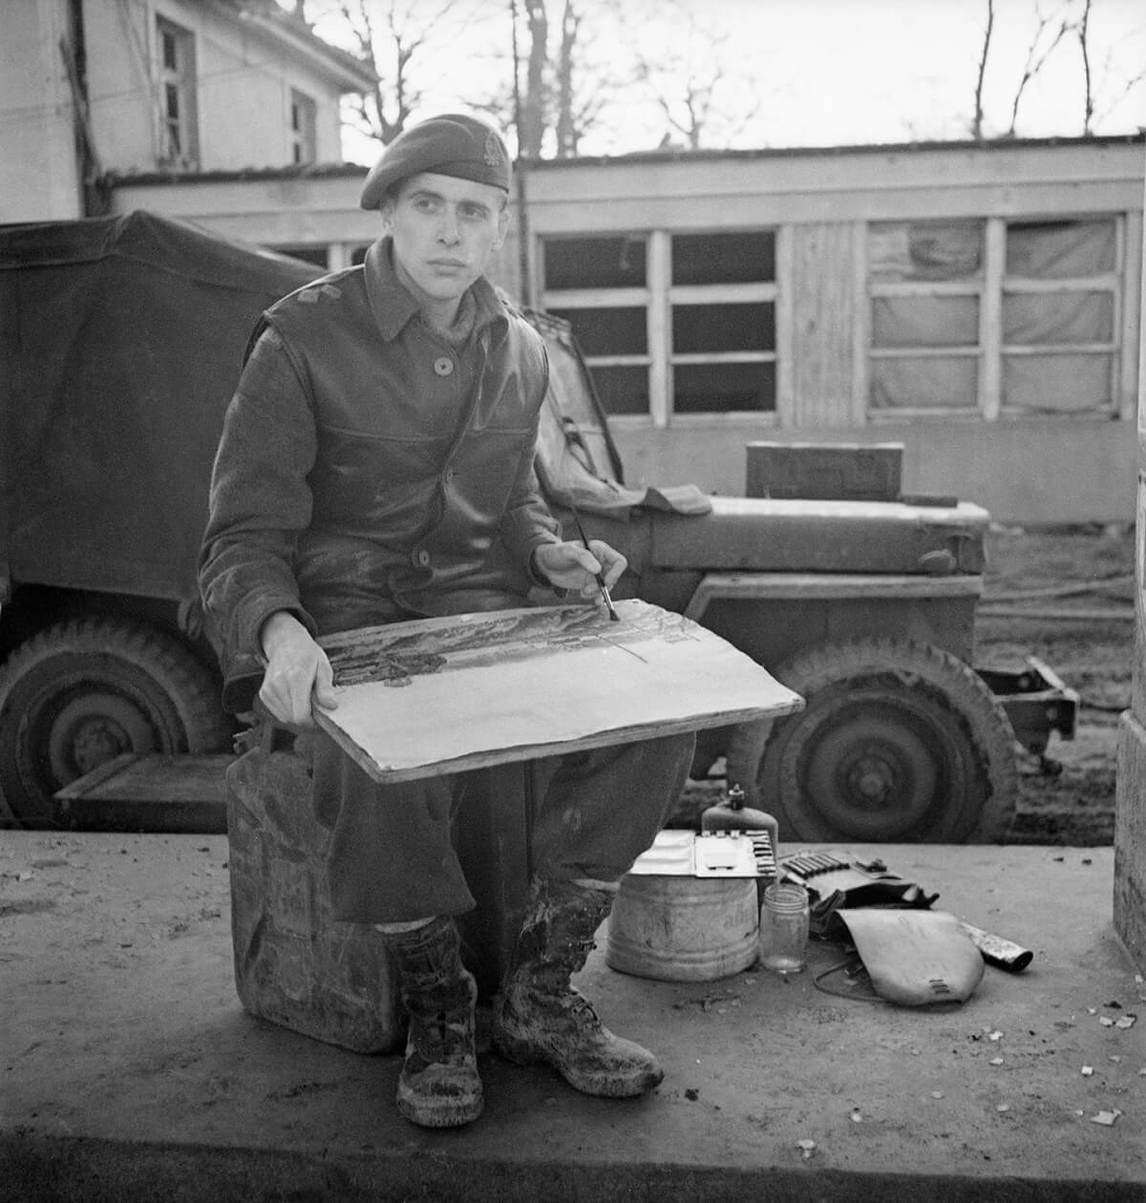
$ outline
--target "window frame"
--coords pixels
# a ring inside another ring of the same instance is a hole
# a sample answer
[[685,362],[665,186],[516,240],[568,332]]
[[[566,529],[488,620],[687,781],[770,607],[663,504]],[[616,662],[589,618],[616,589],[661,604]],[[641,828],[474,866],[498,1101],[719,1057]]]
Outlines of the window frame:
[[[866,221],[863,228],[865,252],[865,317],[867,370],[864,377],[863,410],[868,421],[889,422],[919,418],[978,417],[981,411],[984,392],[984,366],[983,351],[989,308],[987,300],[991,253],[989,222],[983,218],[942,218],[920,217],[903,219],[897,224],[915,225],[976,222],[982,225],[982,263],[980,272],[972,277],[948,280],[876,281],[873,277],[868,252],[873,226],[897,223],[879,219]],[[978,306],[978,335],[975,343],[921,347],[875,347],[874,342],[874,302],[881,298],[897,299],[912,297],[971,297]],[[892,409],[875,408],[872,404],[873,367],[876,361],[938,359],[970,359],[976,362],[977,396],[974,402],[962,407],[903,406]]]
[[[1004,226],[997,335],[999,352],[999,382],[995,417],[1028,417],[1029,410],[1008,404],[1002,392],[1007,359],[1057,355],[1104,354],[1108,360],[1109,382],[1109,401],[1105,406],[1044,416],[1080,419],[1094,418],[1106,420],[1119,415],[1119,390],[1121,367],[1126,242],[1125,215],[1118,213],[1044,216],[1044,220],[1060,222],[1112,221],[1114,226],[1114,263],[1110,270],[1096,275],[1039,279],[1006,275],[1006,227],[1025,223],[1023,218],[995,219]],[[1105,342],[1038,344],[1009,344],[1004,341],[1003,308],[1007,295],[1031,295],[1108,293],[1111,299],[1111,338]]]
[[[610,424],[634,425],[652,424],[654,428],[705,426],[751,421],[760,425],[778,425],[780,408],[781,322],[781,226],[769,225],[739,229],[682,228],[678,229],[610,230],[607,236],[645,240],[646,279],[643,287],[548,289],[544,280],[545,244],[594,236],[589,232],[549,234],[539,236],[537,259],[541,305],[544,310],[597,309],[643,307],[646,313],[646,352],[639,354],[585,356],[589,369],[642,366],[648,374],[648,413],[609,415]],[[676,236],[770,233],[775,240],[774,279],[766,282],[719,284],[672,284],[672,239]],[[677,353],[673,348],[672,315],[674,305],[738,304],[772,304],[776,344],[769,350]],[[771,363],[777,375],[773,410],[734,410],[699,413],[675,413],[673,407],[675,369],[685,365]]]
[[[1119,393],[1123,375],[1127,238],[1126,213],[1105,211],[982,216],[945,219],[953,221],[977,221],[983,223],[983,264],[977,278],[952,281],[875,281],[865,249],[863,277],[864,312],[863,341],[862,410],[868,422],[886,424],[919,419],[946,420],[959,419],[997,421],[1001,418],[1047,417],[1052,420],[1106,420],[1123,416]],[[1110,271],[1095,275],[1038,280],[1006,274],[1007,227],[1041,221],[1049,222],[1113,221],[1116,259]],[[1034,415],[1026,408],[1006,404],[1003,394],[1006,362],[1011,357],[1100,354],[1109,356],[1110,386],[1108,405],[1085,410]],[[979,334],[977,344],[928,348],[875,348],[872,331],[874,301],[884,296],[973,296],[979,305]],[[1112,318],[1111,339],[1103,343],[1009,344],[1004,341],[1004,301],[1008,295],[1040,295],[1104,291],[1111,296]],[[885,409],[871,406],[872,365],[879,359],[974,358],[977,362],[977,396],[971,405],[947,408],[908,406]],[[863,223],[865,248],[868,244],[872,226],[885,223],[874,218]],[[938,219],[917,216],[902,221],[921,224]]]
[[[160,166],[173,166],[181,168],[197,168],[199,164],[196,43],[194,32],[178,24],[161,14],[155,14],[156,76],[157,159]],[[168,108],[171,90],[176,95],[178,112],[173,118]],[[169,42],[174,49],[174,64],[168,67],[166,49]],[[172,143],[178,141],[178,150]]]
[[298,166],[314,165],[317,161],[317,102],[315,98],[300,90],[292,87],[289,91],[288,100],[288,131],[290,142],[292,164]]

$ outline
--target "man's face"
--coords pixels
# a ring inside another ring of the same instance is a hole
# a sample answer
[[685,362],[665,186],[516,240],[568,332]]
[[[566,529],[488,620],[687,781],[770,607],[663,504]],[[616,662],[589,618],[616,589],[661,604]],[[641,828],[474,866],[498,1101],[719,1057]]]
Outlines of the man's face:
[[422,173],[404,181],[396,198],[388,198],[381,207],[384,223],[393,240],[395,263],[404,282],[422,299],[437,302],[457,301],[485,270],[497,249],[503,244],[508,220],[505,191],[493,186],[434,173]]

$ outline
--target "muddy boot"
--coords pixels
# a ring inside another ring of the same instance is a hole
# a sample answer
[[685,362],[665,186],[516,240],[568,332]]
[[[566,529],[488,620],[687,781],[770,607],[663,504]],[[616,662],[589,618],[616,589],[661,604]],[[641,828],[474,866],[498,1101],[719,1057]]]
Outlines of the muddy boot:
[[570,976],[582,968],[593,946],[593,934],[611,909],[614,895],[608,891],[561,882],[535,884],[532,900],[493,1011],[493,1044],[502,1055],[519,1064],[542,1062],[554,1067],[575,1089],[592,1096],[639,1097],[660,1083],[664,1073],[651,1053],[635,1043],[619,1038],[603,1026],[592,1005],[570,983]]
[[414,931],[383,936],[396,963],[403,1001],[409,1016],[408,1038],[404,1065],[399,1079],[396,1098],[399,1113],[417,1125],[434,1128],[459,1126],[477,1119],[483,1108],[482,1086],[477,1069],[475,1049],[475,1006],[477,991],[475,980],[460,961],[458,931],[453,918],[441,917]]

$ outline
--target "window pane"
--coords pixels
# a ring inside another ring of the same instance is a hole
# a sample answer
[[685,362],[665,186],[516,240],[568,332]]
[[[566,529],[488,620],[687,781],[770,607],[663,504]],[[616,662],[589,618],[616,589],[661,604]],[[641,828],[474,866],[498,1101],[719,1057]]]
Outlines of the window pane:
[[1009,344],[1032,345],[1113,342],[1114,324],[1114,300],[1112,294],[1105,292],[1070,293],[1055,294],[1013,294],[1004,296],[1003,309],[1004,341]]
[[674,368],[674,412],[678,414],[711,413],[737,411],[770,412],[775,410],[775,365],[771,363],[759,364],[729,364],[679,365]]
[[646,249],[644,236],[617,236],[596,238],[546,239],[544,243],[544,262],[545,286],[547,290],[617,287],[644,287],[646,279]]
[[874,223],[869,226],[868,243],[869,270],[872,280],[888,281],[972,279],[980,274],[982,260],[983,226],[981,222],[920,222],[916,223]]
[[913,296],[909,297],[877,297],[872,300],[872,345],[876,347],[909,347],[976,346],[979,340],[979,303],[976,297],[939,297]]
[[769,282],[775,280],[775,237],[772,231],[747,231],[732,233],[677,235],[672,238],[672,284],[688,285],[727,283]]
[[1006,271],[1009,276],[1040,279],[1080,277],[1113,271],[1116,264],[1116,226],[1112,219],[1099,220],[1009,224],[1007,229]]
[[871,362],[871,393],[870,404],[873,411],[885,411],[903,408],[928,409],[974,409],[977,405],[977,362],[974,357],[942,359],[938,358],[914,359],[908,358],[876,359]]
[[1093,355],[1011,356],[1004,358],[1003,403],[1009,409],[1020,409],[1029,413],[1073,413],[1112,408],[1112,355],[1103,353]]
[[750,304],[677,305],[672,308],[673,351],[682,354],[697,353],[772,350],[775,346],[774,306],[770,303]]
[[326,246],[303,245],[301,246],[276,246],[272,248],[280,253],[305,261],[325,269],[328,265],[328,250]]
[[168,30],[160,30],[162,60],[165,70],[173,71],[177,69],[177,39],[175,34]]
[[642,366],[617,366],[613,367],[592,367],[592,378],[599,397],[607,413],[615,415],[630,414],[647,415],[649,411],[648,398],[649,394],[648,369]]
[[550,312],[569,321],[585,356],[638,355],[647,353],[647,333],[646,310],[642,307],[554,309]]

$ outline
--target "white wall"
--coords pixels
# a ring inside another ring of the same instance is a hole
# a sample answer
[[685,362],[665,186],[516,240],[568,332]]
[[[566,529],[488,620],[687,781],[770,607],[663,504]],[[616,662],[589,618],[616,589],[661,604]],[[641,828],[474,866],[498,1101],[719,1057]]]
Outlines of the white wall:
[[[151,83],[157,14],[195,34],[200,170],[219,171],[283,167],[291,164],[290,103],[292,88],[308,95],[316,103],[316,161],[329,164],[341,162],[339,92],[334,76],[311,65],[305,52],[296,53],[255,29],[218,15],[210,5],[177,0],[82,0],[91,136],[102,171],[123,174],[155,172],[158,167],[156,92]],[[69,37],[68,0],[0,0],[0,222],[72,219],[82,215],[83,201],[75,148],[76,113],[59,44]]]
[[156,170],[154,93],[148,81],[148,64],[154,60],[155,22],[159,15],[195,35],[200,171],[286,166],[292,162],[289,120],[290,93],[294,88],[313,98],[317,107],[316,159],[320,162],[340,162],[339,95],[335,85],[259,33],[215,16],[208,7],[166,0],[84,0],[92,116],[105,168],[121,172]]
[[4,0],[0,7],[0,222],[70,219],[81,211],[80,182],[75,154],[71,103],[64,63],[58,44],[67,32],[65,0]]

